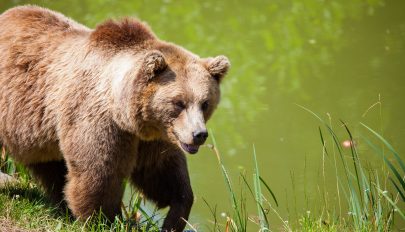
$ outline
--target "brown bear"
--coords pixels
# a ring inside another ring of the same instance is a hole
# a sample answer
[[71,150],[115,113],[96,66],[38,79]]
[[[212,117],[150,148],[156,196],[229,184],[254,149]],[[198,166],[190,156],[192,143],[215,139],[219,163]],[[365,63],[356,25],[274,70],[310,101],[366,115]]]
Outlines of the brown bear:
[[135,19],[107,20],[92,30],[58,13],[35,6],[20,6],[0,14],[0,141],[12,155],[15,160],[25,165],[54,202],[65,202],[75,217],[85,219],[100,209],[111,220],[120,213],[120,204],[123,194],[123,180],[128,177],[130,182],[159,207],[171,207],[161,229],[182,231],[191,209],[193,198],[184,152],[195,154],[208,136],[205,124],[218,104],[220,96],[220,84],[230,65],[227,57],[202,58],[176,45],[158,39],[145,24]]

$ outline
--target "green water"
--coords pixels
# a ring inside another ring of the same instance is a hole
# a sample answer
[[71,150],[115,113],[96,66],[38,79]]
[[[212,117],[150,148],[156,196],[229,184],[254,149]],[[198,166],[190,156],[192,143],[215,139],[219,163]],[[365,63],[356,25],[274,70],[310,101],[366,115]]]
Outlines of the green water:
[[[322,149],[318,131],[319,121],[295,104],[307,107],[326,119],[330,118],[342,141],[348,138],[340,126],[339,119],[346,121],[356,137],[362,130],[358,122],[363,122],[382,133],[401,154],[405,154],[405,91],[405,1],[357,0],[346,0],[336,1],[316,0],[232,1],[147,1],[82,0],[60,1],[17,1],[1,0],[0,7],[1,12],[15,5],[33,3],[59,11],[80,22],[91,27],[109,17],[134,16],[146,21],[160,38],[177,43],[202,56],[227,55],[232,63],[232,69],[224,81],[222,102],[208,125],[215,137],[224,162],[237,190],[239,173],[246,172],[247,179],[251,179],[253,166],[253,144],[256,148],[261,173],[278,197],[280,205],[276,209],[284,219],[293,221],[296,216],[309,210],[315,213],[324,207],[319,192],[325,188],[329,193],[329,208],[336,207],[335,179],[334,168],[325,167],[326,183],[322,180]],[[204,230],[211,216],[202,199],[217,207],[218,214],[231,212],[231,205],[215,155],[207,148],[203,148],[198,155],[189,156],[189,168],[196,200],[189,220]],[[361,158],[377,168],[381,167],[381,161],[360,142],[358,146],[362,154]],[[272,214],[269,222],[277,227],[281,222]],[[256,210],[253,206],[249,210],[253,216]],[[381,103],[369,108],[381,98]]]

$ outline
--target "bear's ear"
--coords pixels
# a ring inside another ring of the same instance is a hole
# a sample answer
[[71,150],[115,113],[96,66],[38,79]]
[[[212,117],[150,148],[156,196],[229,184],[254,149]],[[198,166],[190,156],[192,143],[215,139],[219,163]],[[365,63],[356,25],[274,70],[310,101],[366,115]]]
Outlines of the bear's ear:
[[143,64],[141,68],[142,70],[141,74],[142,73],[149,82],[151,80],[160,73],[167,68],[167,64],[165,60],[164,56],[160,51],[154,50],[147,53],[146,53],[143,59]]
[[221,81],[228,71],[230,67],[230,62],[228,58],[222,55],[221,55],[214,58],[209,58],[205,60],[206,64],[206,68],[213,78],[219,82]]

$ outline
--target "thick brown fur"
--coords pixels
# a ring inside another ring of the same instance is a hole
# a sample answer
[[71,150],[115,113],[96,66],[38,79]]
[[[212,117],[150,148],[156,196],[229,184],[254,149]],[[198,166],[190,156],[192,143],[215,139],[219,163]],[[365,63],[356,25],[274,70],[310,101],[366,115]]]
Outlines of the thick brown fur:
[[159,40],[145,24],[137,20],[127,19],[120,21],[108,20],[92,30],[58,13],[35,6],[24,6],[11,9],[0,15],[0,140],[16,161],[26,165],[54,202],[65,200],[73,215],[84,220],[100,208],[110,220],[120,213],[120,203],[123,193],[123,180],[129,177],[135,186],[160,207],[171,206],[163,225],[163,230],[183,230],[191,209],[193,198],[184,151],[195,153],[206,138],[205,122],[209,119],[217,105],[220,97],[219,84],[229,67],[229,60],[223,56],[203,59],[176,45]]
[[105,22],[97,26],[96,30],[91,35],[90,40],[97,46],[103,45],[109,48],[124,49],[136,45],[138,46],[146,41],[155,39],[155,36],[146,25],[139,21],[132,19],[128,18],[121,21],[108,20]]

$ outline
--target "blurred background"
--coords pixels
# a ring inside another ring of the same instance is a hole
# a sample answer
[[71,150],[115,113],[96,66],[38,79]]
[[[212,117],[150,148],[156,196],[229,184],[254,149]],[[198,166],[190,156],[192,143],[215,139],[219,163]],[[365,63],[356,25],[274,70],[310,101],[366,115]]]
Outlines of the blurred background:
[[[241,172],[251,181],[253,170],[253,146],[255,147],[261,175],[277,196],[279,207],[274,206],[284,220],[295,220],[302,212],[321,213],[328,204],[329,209],[337,209],[336,182],[335,168],[326,165],[318,128],[321,124],[316,118],[298,105],[306,107],[330,123],[343,143],[349,139],[339,119],[345,121],[354,135],[354,141],[364,129],[358,122],[363,122],[384,136],[401,155],[405,152],[405,1],[395,0],[343,0],[339,1],[317,0],[288,0],[216,1],[212,0],[198,1],[71,0],[67,1],[55,0],[26,1],[22,0],[0,0],[0,12],[17,5],[26,4],[37,4],[60,12],[89,27],[93,27],[107,18],[136,17],[148,23],[159,38],[176,43],[203,57],[225,54],[231,61],[232,67],[222,86],[222,101],[212,120],[207,124],[215,140],[236,190],[240,184]],[[212,206],[216,206],[219,217],[231,214],[231,204],[215,154],[205,146],[197,155],[188,156],[190,174],[196,199],[192,210],[190,222],[202,228],[213,218],[203,199]],[[370,168],[382,168],[381,158],[371,152],[366,144],[358,142],[357,147],[361,154],[360,159],[365,161]],[[270,215],[270,223],[277,226],[283,223],[274,215]],[[247,208],[254,214],[256,208],[253,204]],[[325,188],[328,193],[327,197],[321,196]]]

